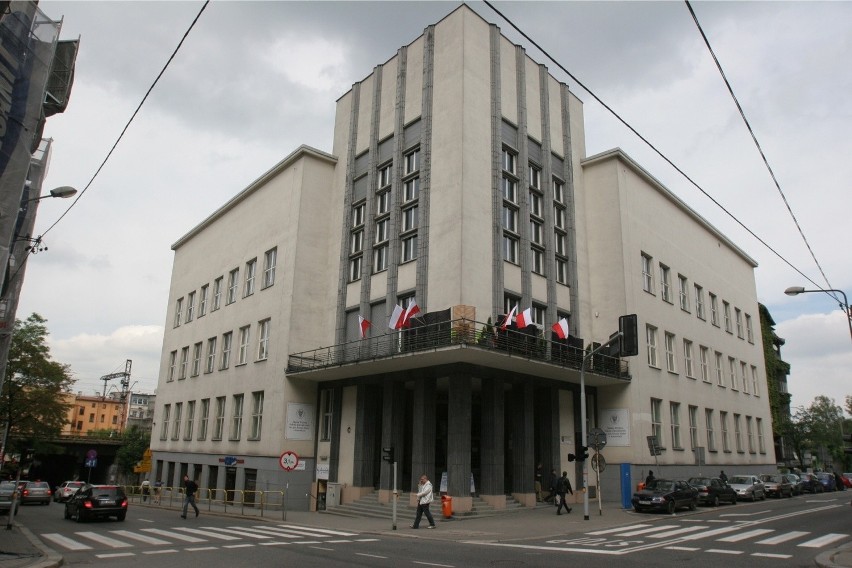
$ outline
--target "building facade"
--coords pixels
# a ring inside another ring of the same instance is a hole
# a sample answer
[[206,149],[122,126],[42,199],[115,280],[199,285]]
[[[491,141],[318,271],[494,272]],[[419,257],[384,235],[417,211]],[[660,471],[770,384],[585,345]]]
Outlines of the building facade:
[[61,432],[61,436],[89,436],[96,432],[112,431],[116,436],[122,433],[127,416],[127,402],[116,398],[93,395],[88,396],[81,393],[65,393],[65,403],[69,405],[67,424]]
[[[656,465],[658,476],[691,474],[703,469],[750,470],[774,463],[764,438],[771,433],[752,259],[620,150],[586,157],[582,102],[562,83],[473,11],[463,5],[404,47],[338,100],[332,153],[301,146],[174,244],[175,255],[152,439],[154,477],[171,486],[187,472],[213,491],[289,490],[291,507],[311,508],[323,502],[299,496],[331,494],[350,502],[378,489],[380,500],[390,500],[395,460],[402,491],[410,491],[424,471],[453,497],[456,511],[471,510],[477,497],[502,508],[510,498],[533,506],[535,465],[568,471],[575,488],[583,485],[580,467],[567,458],[582,441],[580,381],[586,384],[587,429],[601,428],[609,439],[603,454],[610,467],[585,483],[608,500],[619,500],[623,472],[637,478]],[[610,350],[587,358],[584,348],[607,342],[624,314],[638,314],[641,355],[622,359]],[[650,435],[664,451],[652,457],[647,444]],[[565,339],[550,330],[560,320],[569,331]]]

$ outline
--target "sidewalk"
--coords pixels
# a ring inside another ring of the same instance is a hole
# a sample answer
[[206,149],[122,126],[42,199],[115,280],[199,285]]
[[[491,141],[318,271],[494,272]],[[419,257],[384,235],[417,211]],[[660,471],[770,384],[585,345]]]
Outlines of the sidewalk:
[[[616,503],[604,504],[602,512],[598,510],[597,503],[590,503],[589,520],[584,520],[582,503],[573,505],[571,514],[556,515],[552,506],[540,506],[536,508],[484,517],[443,519],[439,508],[434,512],[437,530],[424,530],[427,525],[424,519],[419,530],[409,528],[414,516],[414,510],[402,506],[398,511],[395,530],[391,519],[352,518],[314,512],[292,511],[264,511],[262,518],[268,522],[293,524],[407,538],[419,538],[433,540],[474,540],[492,542],[516,542],[564,537],[567,532],[590,531],[638,522],[637,517],[629,511],[624,510]],[[62,556],[42,543],[18,521],[12,531],[0,526],[0,568],[53,568],[62,565]],[[825,568],[852,568],[852,544],[824,552],[816,558],[816,565]],[[242,515],[239,507],[230,507],[226,513],[221,506],[213,506],[203,503],[200,507],[203,516],[208,515],[261,518],[261,511],[247,508]],[[134,508],[157,508],[173,510],[177,518],[180,509],[176,506],[133,503]]]

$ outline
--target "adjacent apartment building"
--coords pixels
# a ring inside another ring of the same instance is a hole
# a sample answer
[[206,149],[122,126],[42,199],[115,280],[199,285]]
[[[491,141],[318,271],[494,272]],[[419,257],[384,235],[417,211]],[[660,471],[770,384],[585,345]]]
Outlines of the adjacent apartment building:
[[[582,441],[580,382],[584,348],[607,341],[624,314],[638,314],[640,354],[626,359],[610,351],[585,359],[587,426],[607,433],[606,470],[586,483],[606,500],[620,500],[623,475],[638,481],[652,467],[659,477],[715,471],[755,471],[774,462],[753,260],[621,150],[586,156],[582,101],[544,67],[469,8],[462,5],[379,65],[338,99],[332,152],[301,146],[176,242],[152,440],[153,478],[175,486],[186,472],[212,491],[288,491],[288,506],[307,509],[340,499],[348,503],[376,490],[385,502],[393,489],[392,461],[397,463],[400,489],[409,492],[424,471],[453,498],[455,511],[471,510],[477,498],[501,508],[511,499],[534,506],[536,465],[568,471],[575,488],[583,484],[581,469],[567,458]],[[649,452],[648,437],[654,436],[661,455]]]

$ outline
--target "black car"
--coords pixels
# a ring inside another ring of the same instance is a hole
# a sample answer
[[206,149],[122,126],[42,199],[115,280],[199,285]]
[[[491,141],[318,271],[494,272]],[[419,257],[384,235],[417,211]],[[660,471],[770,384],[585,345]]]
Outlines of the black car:
[[128,507],[128,499],[123,489],[115,485],[91,485],[87,484],[82,487],[66,502],[64,515],[65,519],[74,519],[79,522],[96,518],[116,517],[118,521],[125,521]]
[[824,486],[820,482],[816,475],[809,473],[803,473],[799,476],[802,482],[802,488],[803,492],[808,492],[814,494],[824,492]]
[[700,504],[708,504],[716,507],[721,502],[727,502],[733,504],[737,503],[737,495],[735,490],[718,478],[704,477],[692,477],[687,482],[698,490],[698,500]]
[[632,500],[633,507],[638,513],[647,510],[662,510],[672,515],[678,507],[687,507],[691,510],[695,510],[698,502],[698,490],[687,482],[682,480],[655,479],[648,483],[645,488],[634,493]]

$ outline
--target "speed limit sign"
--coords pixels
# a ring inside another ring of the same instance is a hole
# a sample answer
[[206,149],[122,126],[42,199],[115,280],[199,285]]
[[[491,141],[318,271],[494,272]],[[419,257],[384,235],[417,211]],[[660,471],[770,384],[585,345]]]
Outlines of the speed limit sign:
[[292,471],[296,468],[299,463],[299,457],[295,452],[291,451],[286,451],[282,453],[279,459],[279,463],[280,467],[286,471]]

